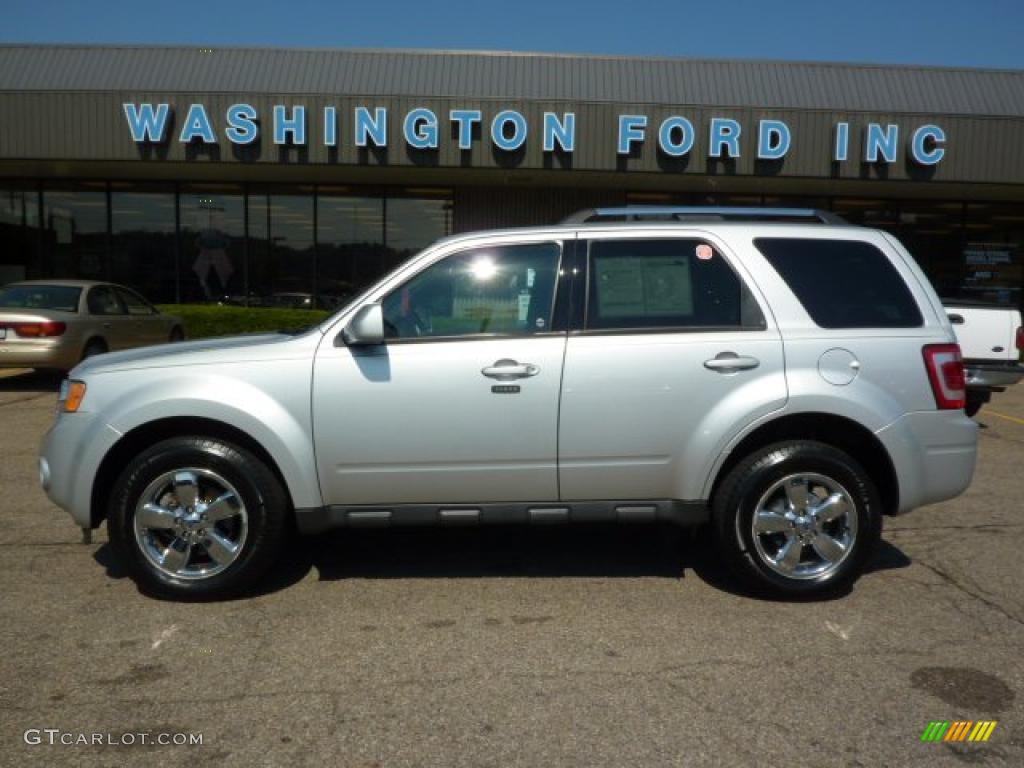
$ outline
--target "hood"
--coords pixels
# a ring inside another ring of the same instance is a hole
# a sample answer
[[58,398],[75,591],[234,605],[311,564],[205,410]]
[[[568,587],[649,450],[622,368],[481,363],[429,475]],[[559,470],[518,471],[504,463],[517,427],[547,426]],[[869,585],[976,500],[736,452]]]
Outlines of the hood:
[[321,337],[320,332],[308,332],[298,336],[282,333],[265,333],[213,338],[184,342],[165,344],[97,355],[82,362],[68,374],[71,378],[101,373],[137,369],[174,367],[190,365],[212,365],[262,360],[285,359],[303,355],[303,351],[309,349],[310,354]]

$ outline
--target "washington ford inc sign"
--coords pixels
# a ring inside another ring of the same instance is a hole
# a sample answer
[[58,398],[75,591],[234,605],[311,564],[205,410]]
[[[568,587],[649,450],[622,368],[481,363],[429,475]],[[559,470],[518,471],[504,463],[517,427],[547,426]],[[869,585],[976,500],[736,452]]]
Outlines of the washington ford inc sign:
[[[531,125],[522,113],[511,108],[497,112],[485,125],[483,111],[472,109],[451,109],[446,117],[421,107],[393,117],[385,107],[356,107],[342,132],[342,118],[336,107],[328,106],[317,116],[309,115],[304,105],[275,105],[272,109],[270,128],[274,145],[307,146],[310,120],[316,119],[322,128],[321,139],[326,147],[335,147],[344,139],[359,147],[388,147],[388,119],[400,121],[403,141],[413,150],[438,150],[446,120],[460,151],[472,149],[475,125],[499,151],[514,152],[524,148],[534,131],[539,133],[543,151],[573,153],[577,145],[577,118],[574,112],[544,112],[539,125]],[[858,155],[865,163],[895,163],[903,139],[908,157],[921,166],[934,166],[944,158],[946,137],[942,128],[933,124],[918,125],[901,137],[901,127],[896,124],[868,123],[854,133],[849,122],[838,122],[833,125],[832,161],[845,162]],[[706,131],[709,158],[739,158],[744,151],[755,151],[758,160],[783,160],[791,148],[794,138],[790,127],[780,119],[763,119],[751,128],[727,117],[713,117],[698,130]],[[656,123],[643,114],[618,114],[616,152],[626,156],[644,142],[656,142],[658,150],[671,157],[684,157],[694,149],[698,128],[687,116],[672,115]],[[166,103],[124,103],[123,108],[131,137],[136,143],[163,143],[170,140],[172,106]],[[233,145],[249,145],[259,140],[264,121],[253,106],[239,102],[228,107],[223,116],[223,137]],[[218,144],[214,118],[203,104],[190,104],[176,139],[182,143]]]

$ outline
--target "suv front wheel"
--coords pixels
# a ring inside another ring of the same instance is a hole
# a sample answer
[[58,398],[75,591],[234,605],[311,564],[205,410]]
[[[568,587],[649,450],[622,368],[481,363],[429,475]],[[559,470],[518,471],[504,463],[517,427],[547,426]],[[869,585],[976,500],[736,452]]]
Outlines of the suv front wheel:
[[713,525],[719,553],[734,572],[753,590],[787,596],[833,593],[849,586],[860,574],[876,550],[881,531],[881,506],[876,487],[862,467],[849,455],[827,444],[811,441],[791,441],[769,445],[753,453],[731,470],[718,488],[713,503]]
[[144,451],[127,466],[115,486],[108,515],[109,538],[142,589],[152,594],[180,598],[224,598],[251,588],[276,560],[288,528],[288,502],[280,482],[263,461],[240,447],[218,439],[182,437],[163,440]]

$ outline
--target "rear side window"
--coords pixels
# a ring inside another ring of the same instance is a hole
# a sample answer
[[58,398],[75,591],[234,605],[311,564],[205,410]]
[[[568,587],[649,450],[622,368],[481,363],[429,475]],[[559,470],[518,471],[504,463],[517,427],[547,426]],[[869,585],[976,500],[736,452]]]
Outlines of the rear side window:
[[719,252],[707,243],[696,239],[651,239],[647,240],[595,240],[589,244],[589,277],[586,328],[592,330],[723,328],[728,329],[764,329],[764,318],[749,291]]
[[817,326],[830,329],[861,328],[904,328],[922,326],[923,319],[916,302],[901,276],[885,254],[876,247],[863,241],[798,238],[757,238],[753,243],[787,283]]

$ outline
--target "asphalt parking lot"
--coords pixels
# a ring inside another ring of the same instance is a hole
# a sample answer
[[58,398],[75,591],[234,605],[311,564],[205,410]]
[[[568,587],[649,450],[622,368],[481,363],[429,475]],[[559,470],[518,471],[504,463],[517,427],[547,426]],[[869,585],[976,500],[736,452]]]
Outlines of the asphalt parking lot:
[[[7,765],[126,765],[543,766],[757,765],[761,766],[1024,765],[1024,385],[997,398],[981,412],[981,458],[973,485],[962,498],[888,522],[880,557],[849,595],[823,602],[771,602],[736,594],[699,539],[665,528],[388,531],[325,536],[294,547],[261,594],[232,602],[182,605],[141,596],[111,555],[103,528],[87,546],[67,515],[50,504],[36,484],[36,448],[53,415],[55,381],[28,374],[0,377],[0,580],[0,763]],[[27,729],[55,729],[72,734],[202,733],[203,745],[71,745],[25,744]],[[934,720],[998,721],[987,743],[921,743],[921,733]]]

